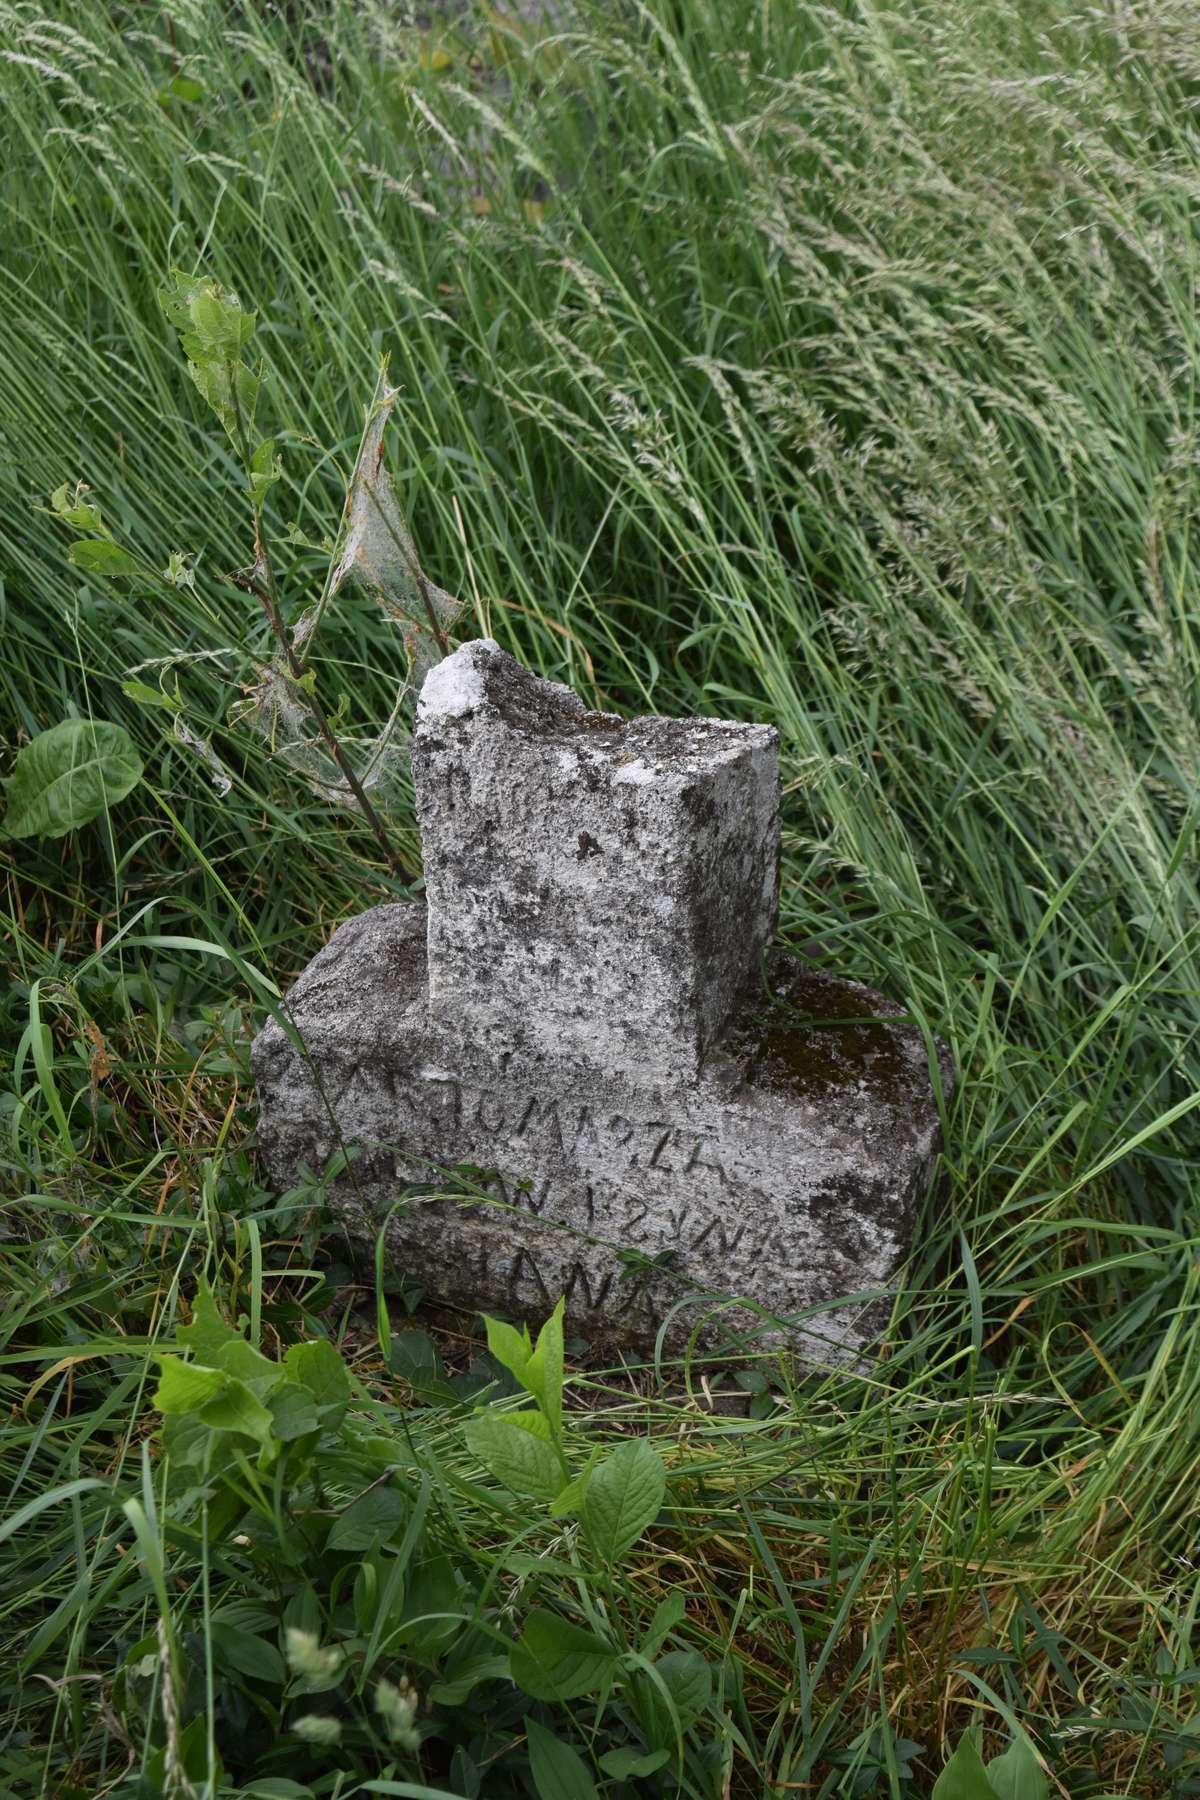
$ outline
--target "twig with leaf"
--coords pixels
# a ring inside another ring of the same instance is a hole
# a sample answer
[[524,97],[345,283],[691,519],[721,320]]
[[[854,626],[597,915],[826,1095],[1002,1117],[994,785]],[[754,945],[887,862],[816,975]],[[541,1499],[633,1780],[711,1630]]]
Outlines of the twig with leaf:
[[[259,668],[247,699],[231,710],[231,721],[256,729],[322,797],[356,808],[373,833],[389,870],[403,880],[412,877],[402,866],[371,793],[398,759],[397,740],[411,696],[430,666],[449,651],[447,632],[461,610],[458,600],[425,578],[386,467],[383,436],[399,391],[388,385],[386,360],[382,363],[347,489],[340,528],[332,543],[319,595],[289,626],[290,598],[282,593],[267,531],[266,500],[284,472],[274,437],[256,437],[255,421],[264,375],[245,359],[257,319],[212,277],[174,271],[158,297],[165,316],[179,331],[191,378],[225,429],[245,480],[253,517],[253,561],[229,578],[258,601],[274,642],[274,655]],[[406,668],[393,713],[357,768],[340,731],[345,702],[330,715],[318,694],[313,655],[319,632],[339,588],[351,578],[368,592],[400,632]],[[119,543],[80,483],[73,492],[65,485],[51,499],[51,511],[67,525],[86,533],[71,546],[70,561],[83,572],[105,578],[195,587],[194,559],[175,551],[162,570],[137,552]],[[142,695],[140,683],[125,691],[167,705],[176,715],[176,738],[201,755],[228,785],[212,750],[184,724],[180,694]]]

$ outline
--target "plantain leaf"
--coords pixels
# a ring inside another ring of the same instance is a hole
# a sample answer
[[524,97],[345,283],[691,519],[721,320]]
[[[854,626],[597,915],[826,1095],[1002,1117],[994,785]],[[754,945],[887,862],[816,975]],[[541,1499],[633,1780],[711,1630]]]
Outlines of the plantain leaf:
[[964,1736],[935,1783],[932,1800],[998,1800],[996,1789],[990,1783],[978,1750],[971,1738]]
[[617,1661],[616,1653],[595,1634],[541,1609],[530,1612],[522,1634],[510,1653],[511,1677],[523,1691],[536,1699],[554,1701],[575,1698],[594,1692],[612,1677]]
[[88,823],[129,794],[141,777],[143,764],[127,732],[120,725],[98,720],[71,719],[38,734],[18,755],[9,781],[4,830],[9,838],[60,837]]
[[987,1780],[1000,1800],[1046,1800],[1049,1790],[1049,1783],[1028,1740],[1019,1737],[1015,1739],[1001,1755],[989,1762],[986,1772]]
[[575,1749],[530,1717],[525,1720],[531,1773],[538,1800],[597,1800],[597,1792],[584,1762]]

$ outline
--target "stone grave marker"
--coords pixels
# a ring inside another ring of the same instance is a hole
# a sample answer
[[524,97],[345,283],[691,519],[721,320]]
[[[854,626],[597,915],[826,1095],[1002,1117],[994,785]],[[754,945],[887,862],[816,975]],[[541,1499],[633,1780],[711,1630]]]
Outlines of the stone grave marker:
[[[343,924],[286,996],[290,1030],[269,1021],[252,1049],[261,1103],[260,1148],[273,1184],[285,1190],[345,1149],[350,1160],[329,1186],[330,1202],[352,1231],[372,1239],[382,1226],[396,1265],[442,1300],[534,1318],[565,1293],[569,1323],[589,1339],[647,1345],[666,1321],[668,1343],[712,1340],[718,1321],[825,1361],[854,1354],[882,1325],[888,1282],[905,1250],[938,1143],[938,1117],[925,1042],[896,1006],[868,988],[818,972],[770,948],[777,917],[779,826],[777,735],[772,728],[705,719],[622,718],[589,711],[569,688],[534,677],[489,639],[467,643],[428,674],[418,704],[412,764],[425,856],[426,902],[378,906]],[[940,1048],[940,1081],[948,1092],[953,1074]]]

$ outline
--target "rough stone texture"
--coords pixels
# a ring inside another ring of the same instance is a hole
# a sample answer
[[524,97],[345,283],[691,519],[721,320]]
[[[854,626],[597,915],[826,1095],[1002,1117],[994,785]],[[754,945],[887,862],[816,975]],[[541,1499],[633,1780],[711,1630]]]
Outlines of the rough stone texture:
[[412,758],[425,856],[430,1017],[471,1051],[485,1051],[498,1063],[543,1055],[610,1075],[624,1071],[642,1080],[691,1080],[730,1016],[776,927],[779,851],[777,734],[772,728],[701,719],[621,718],[587,710],[571,689],[533,677],[489,639],[468,643],[429,674],[419,702]]
[[413,750],[430,904],[377,907],[342,926],[285,1001],[295,1035],[269,1022],[253,1046],[262,1106],[260,1145],[272,1180],[286,1188],[345,1148],[352,1158],[328,1192],[351,1229],[373,1237],[383,1223],[397,1265],[439,1297],[532,1318],[565,1292],[571,1324],[593,1340],[681,1343],[695,1327],[711,1342],[718,1318],[820,1360],[853,1353],[880,1328],[882,1294],[905,1248],[939,1134],[924,1041],[880,995],[762,950],[774,919],[778,837],[774,733],[710,721],[623,721],[587,712],[569,690],[534,679],[488,642],[466,645],[427,677]]

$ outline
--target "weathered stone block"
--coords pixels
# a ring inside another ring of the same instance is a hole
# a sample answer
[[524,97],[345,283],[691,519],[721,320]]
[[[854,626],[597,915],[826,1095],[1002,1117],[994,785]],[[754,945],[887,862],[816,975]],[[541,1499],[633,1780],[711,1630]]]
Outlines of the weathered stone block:
[[535,678],[488,639],[467,644],[428,675],[419,702],[412,758],[426,867],[430,1017],[466,1044],[497,1059],[550,1055],[558,1065],[635,1073],[640,1081],[691,1079],[725,1026],[776,926],[779,846],[777,735],[773,728],[709,720],[623,719],[587,710],[571,689]]
[[286,997],[292,1032],[271,1021],[254,1043],[264,1161],[277,1186],[293,1186],[304,1166],[319,1173],[338,1149],[354,1152],[329,1194],[351,1229],[373,1236],[383,1219],[395,1261],[438,1297],[532,1316],[566,1293],[571,1323],[592,1338],[648,1344],[662,1327],[672,1345],[715,1316],[820,1359],[852,1353],[874,1332],[938,1144],[938,1116],[923,1039],[881,995],[763,951],[775,916],[779,792],[773,732],[709,721],[619,721],[587,712],[569,690],[537,680],[488,642],[466,645],[426,679],[413,754],[430,905],[380,906],[343,925]]

